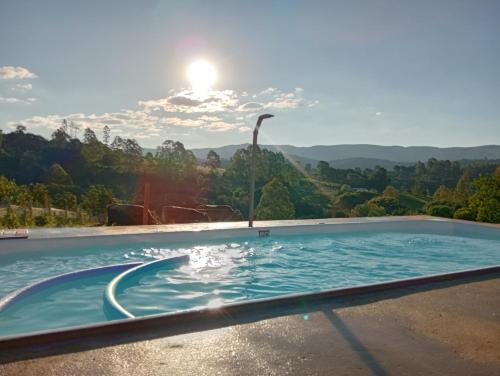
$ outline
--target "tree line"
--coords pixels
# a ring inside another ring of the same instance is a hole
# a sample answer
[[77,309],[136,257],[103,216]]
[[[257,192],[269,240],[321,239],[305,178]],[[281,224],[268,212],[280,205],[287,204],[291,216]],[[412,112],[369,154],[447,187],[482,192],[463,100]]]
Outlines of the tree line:
[[[194,208],[201,204],[225,204],[239,210],[246,219],[248,213],[249,176],[252,148],[239,149],[222,169],[220,156],[210,150],[205,160],[200,161],[178,141],[166,140],[152,153],[145,154],[136,140],[117,136],[111,140],[111,130],[105,127],[100,137],[90,128],[85,129],[81,141],[66,121],[48,139],[28,132],[24,126],[18,126],[14,132],[0,134],[0,216],[2,227],[104,224],[107,204],[120,202],[143,204],[145,183],[150,184],[151,210],[159,216],[164,205],[173,205]],[[410,166],[398,166],[389,171],[383,168],[367,169],[338,169],[323,160],[314,167],[309,165],[303,166],[280,153],[258,148],[256,158],[257,163],[256,186],[256,219],[296,219],[357,216],[394,215],[427,213],[433,215],[500,223],[500,170],[495,162],[478,161],[464,165],[454,162],[433,159]]]

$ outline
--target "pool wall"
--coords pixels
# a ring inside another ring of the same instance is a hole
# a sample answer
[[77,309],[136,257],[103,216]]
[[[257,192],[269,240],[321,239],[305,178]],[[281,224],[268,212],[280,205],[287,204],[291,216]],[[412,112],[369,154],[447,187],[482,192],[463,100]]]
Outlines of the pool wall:
[[[114,228],[112,233],[103,235],[86,236],[63,236],[52,238],[40,238],[32,237],[28,239],[14,240],[5,240],[0,243],[0,255],[14,254],[18,255],[22,252],[50,252],[60,250],[70,251],[98,245],[107,246],[126,244],[133,246],[134,244],[149,245],[161,244],[167,242],[176,243],[231,239],[258,236],[258,231],[264,229],[270,229],[270,236],[277,236],[299,234],[310,234],[375,231],[410,232],[418,232],[479,237],[500,237],[500,227],[496,225],[491,225],[472,222],[432,217],[407,217],[398,217],[348,218],[340,220],[336,219],[293,221],[297,224],[282,225],[283,221],[273,221],[261,222],[267,226],[261,226],[258,222],[255,228],[241,227],[241,222],[234,224],[237,228],[217,229],[217,222],[212,229],[206,229],[206,225],[194,226],[173,225],[173,229],[179,229],[180,231],[159,231],[129,234],[128,232],[136,229],[129,227],[122,227],[122,233],[115,233],[121,229]],[[190,231],[182,231],[183,227],[188,227]]]

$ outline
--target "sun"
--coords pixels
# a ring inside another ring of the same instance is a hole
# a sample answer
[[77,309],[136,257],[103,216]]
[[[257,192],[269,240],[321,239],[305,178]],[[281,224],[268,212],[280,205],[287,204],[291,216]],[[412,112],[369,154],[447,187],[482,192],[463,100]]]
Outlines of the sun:
[[199,95],[205,94],[210,91],[217,80],[217,72],[213,64],[206,60],[197,60],[190,64],[187,70],[187,76],[191,84],[193,92]]

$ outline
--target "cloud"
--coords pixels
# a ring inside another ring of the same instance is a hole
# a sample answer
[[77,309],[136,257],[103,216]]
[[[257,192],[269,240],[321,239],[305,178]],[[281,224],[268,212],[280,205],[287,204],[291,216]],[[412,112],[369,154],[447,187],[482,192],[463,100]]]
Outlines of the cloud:
[[33,89],[32,84],[26,83],[28,84],[16,84],[13,88],[12,86],[11,90],[16,91],[28,91]]
[[205,132],[246,132],[251,131],[256,118],[261,111],[268,110],[273,113],[290,111],[300,107],[310,107],[319,103],[304,98],[304,90],[299,88],[293,90],[289,92],[274,88],[268,88],[255,94],[230,90],[210,91],[202,97],[188,89],[170,90],[166,97],[139,101],[136,109],[123,109],[119,111],[99,114],[91,114],[77,113],[61,115],[36,116],[19,121],[7,123],[11,128],[19,124],[42,131],[52,131],[60,127],[63,120],[72,121],[82,129],[89,127],[99,131],[106,125],[110,126],[112,133],[125,137],[154,140],[155,138],[168,137],[178,134],[192,133],[196,131]]
[[27,69],[23,67],[6,66],[2,66],[1,68],[0,66],[0,79],[6,79],[4,80],[13,79],[33,79],[38,77],[37,75]]
[[22,104],[30,104],[36,101],[37,99],[32,97],[26,98],[26,99],[14,97],[6,97],[0,96],[0,103],[15,104],[13,103]]
[[259,110],[264,108],[264,105],[260,103],[254,102],[248,102],[239,106],[238,109],[240,111],[252,111]]
[[382,112],[375,112],[375,116],[381,116],[382,114]]

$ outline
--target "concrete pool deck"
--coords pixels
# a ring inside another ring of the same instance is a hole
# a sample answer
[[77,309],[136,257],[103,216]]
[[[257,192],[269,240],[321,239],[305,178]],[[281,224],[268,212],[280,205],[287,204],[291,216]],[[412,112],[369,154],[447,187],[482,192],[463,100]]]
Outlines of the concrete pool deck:
[[217,323],[198,323],[180,328],[159,328],[155,330],[100,336],[75,341],[1,350],[0,355],[0,375],[98,375],[236,375],[264,374],[269,375],[323,375],[328,374],[351,375],[500,375],[500,273],[486,275],[466,278],[339,299],[290,311],[256,312],[249,316],[225,317]]

